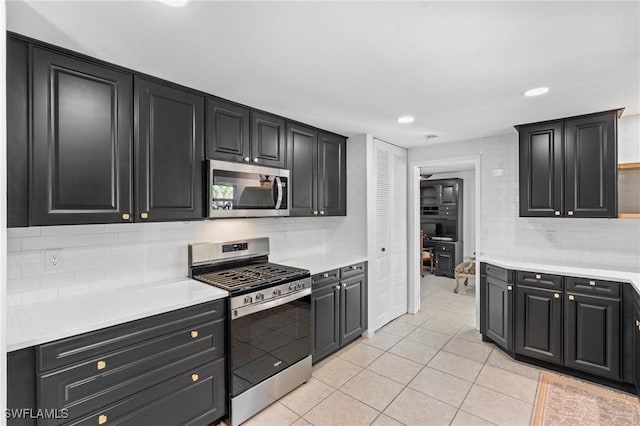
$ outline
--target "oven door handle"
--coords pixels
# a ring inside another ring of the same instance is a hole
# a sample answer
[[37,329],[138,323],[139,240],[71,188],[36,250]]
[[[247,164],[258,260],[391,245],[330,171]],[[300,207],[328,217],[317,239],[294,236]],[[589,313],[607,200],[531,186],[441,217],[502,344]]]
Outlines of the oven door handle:
[[301,291],[281,297],[277,299],[267,301],[259,304],[249,305],[249,306],[232,309],[232,314],[231,319],[233,320],[258,312],[276,307],[296,300],[302,298],[311,294],[311,288],[307,288]]

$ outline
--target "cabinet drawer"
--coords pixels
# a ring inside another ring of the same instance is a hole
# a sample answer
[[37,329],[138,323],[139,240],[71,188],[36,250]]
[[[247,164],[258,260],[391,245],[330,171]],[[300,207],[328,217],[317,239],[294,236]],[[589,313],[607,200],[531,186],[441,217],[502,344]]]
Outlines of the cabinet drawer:
[[609,297],[621,297],[621,284],[616,282],[597,280],[585,278],[565,277],[566,287],[566,292],[572,292]]
[[443,216],[447,216],[456,217],[457,215],[457,207],[455,206],[439,206],[438,209],[438,215]]
[[164,382],[77,420],[67,423],[70,425],[95,426],[102,420],[108,425],[132,426],[145,425],[208,425],[226,414],[225,401],[225,386],[224,359],[194,369],[172,378]]
[[506,269],[496,266],[490,264],[482,263],[481,266],[481,274],[498,279],[505,282],[512,282],[510,271]]
[[317,274],[312,276],[312,287],[318,287],[322,286],[339,281],[340,277],[340,269],[335,269],[333,270],[327,271],[323,273]]
[[185,329],[106,354],[100,358],[96,358],[46,373],[37,375],[38,397],[38,408],[69,408],[69,418],[75,418],[159,383],[178,374],[224,356],[224,318],[216,321]]
[[518,285],[524,285],[543,288],[548,288],[558,290],[562,290],[562,276],[529,272],[517,271],[516,278]]
[[439,252],[453,253],[455,252],[455,248],[453,244],[445,244],[437,243],[434,249],[434,253]]
[[214,301],[154,316],[76,336],[41,345],[36,348],[37,369],[39,372],[78,362],[151,339],[156,337],[192,326],[224,317],[225,309],[225,299]]
[[356,264],[341,268],[340,273],[341,279],[344,279],[350,277],[356,276],[364,273],[365,269],[365,264],[364,262],[362,263]]

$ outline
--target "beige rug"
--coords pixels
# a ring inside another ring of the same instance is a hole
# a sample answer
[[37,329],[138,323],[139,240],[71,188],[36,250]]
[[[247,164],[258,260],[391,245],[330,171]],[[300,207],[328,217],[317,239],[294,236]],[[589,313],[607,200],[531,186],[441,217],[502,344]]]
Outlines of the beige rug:
[[640,400],[636,396],[561,375],[544,372],[540,378],[532,423],[533,426],[554,426],[595,425],[613,426],[624,425],[640,425]]

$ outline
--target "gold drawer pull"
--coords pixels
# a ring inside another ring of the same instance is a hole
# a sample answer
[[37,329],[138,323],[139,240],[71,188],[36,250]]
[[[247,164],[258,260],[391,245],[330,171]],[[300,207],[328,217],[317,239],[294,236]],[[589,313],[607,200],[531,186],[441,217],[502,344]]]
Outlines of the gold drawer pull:
[[567,212],[568,216],[573,216],[574,214],[574,212],[573,211],[569,211]]
[[141,219],[147,219],[148,217],[148,213],[146,212],[144,212],[140,214]]
[[512,291],[513,287],[510,285],[508,285],[507,288],[508,291]]
[[123,214],[122,215],[122,220],[128,220],[130,219],[130,215],[127,213]]
[[351,268],[352,270],[356,270],[360,268],[357,266],[352,266]]
[[554,212],[555,216],[560,216],[561,214],[561,212],[560,211],[556,211]]
[[198,381],[199,377],[197,373],[196,375],[195,373],[191,375],[191,378],[193,382],[194,382]]
[[575,299],[576,298],[572,295],[569,295],[568,298],[570,301],[574,301]]
[[589,285],[592,286],[596,286],[596,282],[592,280],[593,281],[589,281]]
[[193,338],[197,338],[199,334],[197,330],[196,332],[195,330],[190,332],[190,336]]
[[97,369],[100,370],[105,369],[106,367],[106,362],[101,360],[97,362]]
[[329,276],[329,274],[327,273],[323,273],[323,278],[328,278]]
[[560,298],[560,294],[559,293],[555,293],[554,296],[555,299],[559,299]]
[[541,275],[540,274],[536,274],[535,277],[538,281],[539,280],[541,279]]
[[106,415],[99,415],[98,420],[98,424],[101,425],[106,423],[108,419]]

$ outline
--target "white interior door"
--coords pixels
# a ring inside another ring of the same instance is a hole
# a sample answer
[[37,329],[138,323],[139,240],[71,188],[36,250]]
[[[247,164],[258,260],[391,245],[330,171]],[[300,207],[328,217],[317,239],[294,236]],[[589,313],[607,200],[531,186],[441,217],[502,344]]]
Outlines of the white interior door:
[[369,329],[376,330],[407,311],[407,281],[406,196],[406,150],[394,146],[379,140],[374,140],[375,209],[374,222],[374,236],[371,257],[374,261],[374,269],[370,275],[369,291],[372,292],[369,309],[373,310],[373,322]]

